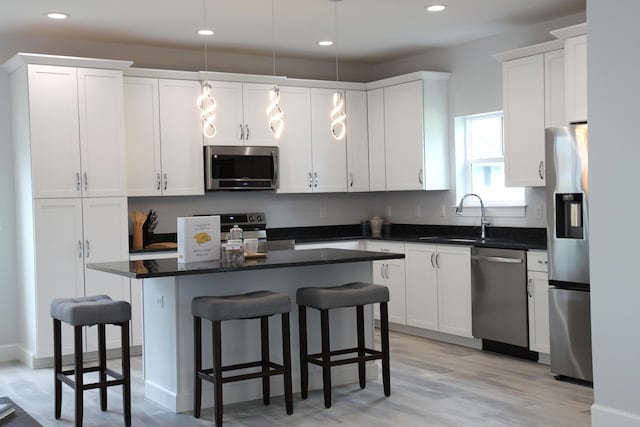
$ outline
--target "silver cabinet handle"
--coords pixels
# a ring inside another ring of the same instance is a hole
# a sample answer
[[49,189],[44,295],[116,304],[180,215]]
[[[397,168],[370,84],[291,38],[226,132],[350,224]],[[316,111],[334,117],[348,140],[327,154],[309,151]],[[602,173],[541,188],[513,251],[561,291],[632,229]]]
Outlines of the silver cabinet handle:
[[432,267],[433,268],[435,269],[436,267],[434,262],[434,258],[436,254],[434,251],[431,255],[430,260]]
[[88,258],[90,257],[90,245],[89,240],[85,240],[85,257]]
[[309,171],[308,176],[309,188],[312,188],[313,179],[312,177],[312,173],[310,172]]
[[539,260],[537,261],[539,264],[546,265],[548,264],[548,260]]
[[515,263],[519,264],[523,263],[523,259],[515,258],[500,257],[482,256],[475,255],[470,258],[474,261],[481,261],[501,263]]
[[157,191],[160,191],[161,189],[161,174],[159,173],[156,174],[157,186]]
[[530,298],[534,297],[533,296],[532,291],[532,280],[530,277],[528,280],[527,289],[527,293]]
[[384,264],[381,264],[380,267],[380,271],[381,277],[384,279],[385,278],[384,273]]
[[81,189],[81,181],[80,174],[78,171],[76,174],[76,191],[80,191]]
[[540,179],[544,179],[543,172],[544,161],[540,161],[539,164],[538,172],[539,172]]
[[83,175],[84,179],[84,190],[87,191],[88,189],[88,177],[86,172],[85,171]]
[[248,125],[245,125],[246,131],[246,136],[245,140],[248,140],[250,137],[250,130]]
[[318,174],[314,172],[314,187],[318,188]]
[[440,253],[437,253],[435,259],[435,263],[437,268],[440,268],[440,261],[439,263],[440,257]]
[[423,168],[420,168],[418,175],[418,180],[420,184],[423,184],[423,176],[422,178],[423,172]]
[[167,190],[168,184],[167,172],[163,174],[163,179],[164,181],[163,186],[164,190]]
[[78,240],[78,258],[82,259],[83,251],[82,241],[80,240]]
[[272,153],[272,162],[274,170],[273,184],[276,188],[278,185],[279,177],[278,161],[278,157],[276,153],[274,153],[276,152]]
[[378,251],[383,252],[391,252],[391,250],[387,248],[382,248]]
[[354,184],[354,180],[353,173],[350,173],[350,187],[353,187]]
[[244,128],[242,124],[238,125],[240,126],[240,139],[243,140],[245,139],[244,134],[245,136],[244,132]]

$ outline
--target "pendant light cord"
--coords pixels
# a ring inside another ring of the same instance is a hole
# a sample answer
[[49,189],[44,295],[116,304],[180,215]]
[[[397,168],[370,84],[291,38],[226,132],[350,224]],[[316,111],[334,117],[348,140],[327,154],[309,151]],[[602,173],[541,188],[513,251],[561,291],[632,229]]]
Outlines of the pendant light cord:
[[272,14],[271,18],[272,30],[272,59],[273,71],[273,75],[274,77],[276,73],[275,54],[275,0],[271,0],[271,9]]
[[[206,73],[208,70],[208,37],[205,37],[204,43],[205,71]],[[203,0],[203,11],[204,25],[204,29],[208,29],[207,24],[207,9],[206,4],[207,0]]]
[[337,3],[339,2],[334,0],[334,7],[335,29],[335,56],[336,78],[336,92],[338,89],[339,74],[338,59],[338,16]]

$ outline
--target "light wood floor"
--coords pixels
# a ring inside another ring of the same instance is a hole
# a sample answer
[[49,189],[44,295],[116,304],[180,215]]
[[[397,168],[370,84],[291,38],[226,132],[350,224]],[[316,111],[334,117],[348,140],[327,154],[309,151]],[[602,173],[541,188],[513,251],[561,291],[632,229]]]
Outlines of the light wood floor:
[[[593,390],[588,387],[554,380],[546,365],[397,333],[391,333],[391,368],[392,394],[388,399],[384,397],[380,380],[369,382],[363,391],[356,385],[334,387],[333,392],[333,407],[324,409],[321,391],[312,391],[304,402],[294,394],[294,415],[286,416],[282,397],[274,397],[270,406],[264,406],[258,401],[224,406],[224,425],[230,427],[302,426],[306,427],[351,426],[383,427],[396,426],[563,426],[590,426],[590,406],[593,402]],[[45,426],[73,426],[73,390],[63,385],[63,419],[56,421],[53,416],[53,382],[51,369],[32,370],[17,362],[0,364],[0,396],[8,396]],[[173,414],[145,399],[140,356],[132,359],[133,426],[213,426],[212,409],[203,410],[203,417],[197,420],[190,414]],[[111,387],[109,391],[109,411],[100,412],[98,391],[85,392],[84,426],[122,426],[121,387]],[[119,372],[119,360],[109,363]]]

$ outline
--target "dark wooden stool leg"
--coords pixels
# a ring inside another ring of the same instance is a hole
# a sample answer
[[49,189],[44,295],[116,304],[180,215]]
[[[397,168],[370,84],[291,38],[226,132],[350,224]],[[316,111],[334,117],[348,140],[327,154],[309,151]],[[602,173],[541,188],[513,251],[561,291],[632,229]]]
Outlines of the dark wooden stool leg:
[[122,370],[124,379],[123,390],[123,404],[124,420],[125,426],[129,427],[131,424],[131,396],[130,363],[130,354],[129,321],[120,324],[121,330],[122,361]]
[[221,336],[221,321],[214,321],[212,334],[213,336],[213,363],[214,385],[215,417],[215,422],[217,427],[222,427],[223,409],[222,382],[222,367]]
[[381,338],[382,364],[382,375],[384,391],[385,396],[390,396],[391,391],[390,388],[390,363],[389,340],[388,317],[388,308],[386,302],[380,302],[380,312],[381,318],[380,322]]
[[75,361],[74,365],[75,379],[75,423],[76,427],[81,427],[83,419],[83,341],[82,336],[83,330],[83,326],[74,326],[74,351]]
[[62,393],[62,381],[57,377],[62,371],[61,348],[61,321],[53,318],[54,346],[54,378],[55,400],[55,419],[60,419],[61,415]]
[[263,375],[262,378],[263,400],[264,405],[269,405],[270,401],[270,376],[268,375],[269,369],[269,337],[268,316],[264,316],[260,318],[261,322],[261,343],[262,371]]
[[107,391],[106,382],[107,378],[106,371],[106,349],[105,324],[97,324],[98,332],[98,348],[99,370],[99,382],[101,383],[100,390],[100,406],[102,411],[107,411]]
[[[365,344],[364,321],[364,307],[360,305],[356,306],[357,328],[357,335],[358,357],[363,358],[365,357]],[[362,360],[358,362],[359,384],[362,389],[366,387],[366,369],[365,362]]]
[[290,324],[289,313],[287,312],[281,314],[282,326],[282,334],[284,377],[284,387],[286,410],[287,414],[291,415],[293,412],[292,385],[291,369]]
[[329,309],[322,309],[321,312],[322,359],[323,384],[325,407],[330,409],[331,405],[331,381],[330,348],[329,314]]
[[308,396],[308,366],[307,355],[308,357],[307,348],[307,331],[306,310],[306,306],[298,306],[299,322],[299,336],[300,358],[300,370],[301,392],[301,398],[305,400]]
[[200,418],[201,412],[202,379],[198,376],[202,368],[202,348],[201,325],[202,321],[200,317],[195,316],[193,317],[194,323],[194,418]]

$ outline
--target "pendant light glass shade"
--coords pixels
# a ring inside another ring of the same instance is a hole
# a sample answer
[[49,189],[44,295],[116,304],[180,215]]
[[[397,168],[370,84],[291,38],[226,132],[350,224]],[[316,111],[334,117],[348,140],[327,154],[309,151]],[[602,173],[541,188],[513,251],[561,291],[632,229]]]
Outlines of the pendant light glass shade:
[[202,131],[203,129],[203,135],[208,138],[214,138],[217,132],[215,124],[215,116],[216,102],[211,92],[211,86],[205,82],[202,86],[202,92],[197,101],[197,105],[201,112],[201,118],[203,122]]
[[266,111],[269,119],[268,124],[273,135],[277,140],[281,137],[284,126],[283,115],[283,111],[279,104],[280,100],[280,88],[275,84],[269,93],[270,99],[270,103]]
[[333,107],[330,114],[331,122],[331,132],[333,137],[337,140],[341,140],[345,137],[346,131],[346,114],[344,108],[344,100],[342,94],[339,92],[335,92],[333,95]]

